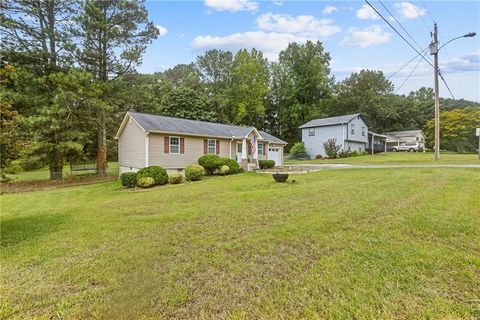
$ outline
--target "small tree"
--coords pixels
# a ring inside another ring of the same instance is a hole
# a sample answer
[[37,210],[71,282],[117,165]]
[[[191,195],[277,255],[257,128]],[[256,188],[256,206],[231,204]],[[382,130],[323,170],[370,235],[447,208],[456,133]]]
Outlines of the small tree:
[[298,159],[296,160],[304,159],[308,158],[308,155],[306,151],[305,144],[302,142],[298,142],[294,144],[290,150],[290,158],[293,159]]
[[332,139],[328,139],[327,142],[323,143],[323,145],[326,155],[330,158],[337,158],[340,156],[340,152],[339,152],[342,147],[341,145],[337,145],[336,143],[336,139],[334,138]]

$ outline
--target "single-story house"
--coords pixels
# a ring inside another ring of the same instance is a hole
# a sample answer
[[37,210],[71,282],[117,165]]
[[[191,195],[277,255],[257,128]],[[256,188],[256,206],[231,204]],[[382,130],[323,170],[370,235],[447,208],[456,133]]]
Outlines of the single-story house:
[[410,130],[406,131],[399,131],[383,133],[388,137],[386,142],[387,144],[387,148],[390,149],[395,146],[398,146],[411,143],[416,143],[424,149],[425,149],[425,145],[426,137],[422,130]]
[[317,155],[326,156],[323,144],[330,139],[336,139],[337,145],[341,145],[343,151],[354,151],[361,152],[365,151],[368,147],[369,140],[368,135],[368,124],[361,113],[312,120],[299,127],[302,132],[302,142],[304,142],[307,152],[310,158],[315,158]]
[[141,168],[154,165],[158,165],[169,171],[182,171],[186,166],[197,163],[198,158],[205,154],[215,154],[237,160],[243,169],[247,171],[258,167],[258,160],[266,159],[275,161],[276,165],[282,165],[284,147],[287,143],[282,140],[256,128],[222,124],[133,112],[127,112],[119,128],[115,137],[118,141],[118,157],[120,173],[129,172],[134,172]]

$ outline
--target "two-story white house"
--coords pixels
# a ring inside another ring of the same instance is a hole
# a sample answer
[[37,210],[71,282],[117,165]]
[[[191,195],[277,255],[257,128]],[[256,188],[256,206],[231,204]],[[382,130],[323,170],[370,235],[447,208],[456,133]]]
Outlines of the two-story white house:
[[336,144],[341,145],[343,150],[362,152],[368,148],[369,138],[369,129],[366,121],[361,113],[318,119],[312,120],[300,126],[302,137],[302,142],[304,142],[307,152],[310,158],[315,158],[317,155],[326,156],[323,144],[330,139],[336,139]]

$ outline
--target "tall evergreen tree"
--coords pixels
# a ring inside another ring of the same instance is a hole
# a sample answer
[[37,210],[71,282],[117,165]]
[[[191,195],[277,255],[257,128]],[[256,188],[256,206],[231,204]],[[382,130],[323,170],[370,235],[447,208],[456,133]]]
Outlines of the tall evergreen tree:
[[[26,88],[23,83],[15,83],[25,88],[23,97],[17,100],[24,100],[23,115],[28,119],[27,128],[33,131],[40,145],[69,145],[73,137],[62,133],[62,127],[52,123],[57,121],[61,123],[66,120],[75,121],[71,114],[61,111],[68,106],[63,106],[56,101],[55,93],[59,90],[55,75],[70,66],[73,56],[74,43],[69,23],[77,13],[78,6],[76,1],[46,0],[9,0],[1,2],[1,10],[0,25],[3,44],[1,52],[3,62],[26,68],[18,76],[25,76],[25,81],[32,84],[32,88]],[[53,147],[41,149],[49,164],[50,174],[50,179],[58,179],[62,177],[64,153],[66,149]],[[46,119],[37,114],[41,106],[43,117],[58,117],[51,120],[52,124],[45,124],[52,130],[48,135],[44,131],[34,132],[39,128],[38,124]],[[35,90],[41,87],[41,91]],[[18,109],[18,105],[14,106]]]
[[[143,1],[111,0],[88,0],[84,3],[83,12],[77,20],[78,24],[76,35],[80,40],[80,49],[78,53],[80,64],[88,71],[92,72],[98,80],[105,82],[113,80],[132,71],[136,65],[140,64],[147,45],[159,35],[159,31],[148,18],[148,14]],[[107,124],[108,114],[116,107],[109,102],[114,92],[107,90],[102,95],[104,102],[97,110],[98,131],[97,140],[97,174],[106,176],[107,158]]]

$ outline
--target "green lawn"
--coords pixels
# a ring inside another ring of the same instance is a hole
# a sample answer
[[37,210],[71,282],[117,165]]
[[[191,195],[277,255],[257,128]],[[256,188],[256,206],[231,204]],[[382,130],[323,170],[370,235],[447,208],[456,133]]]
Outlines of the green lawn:
[[477,154],[461,154],[445,153],[441,154],[441,159],[437,161],[434,160],[434,153],[425,153],[417,152],[419,153],[399,152],[388,152],[373,155],[369,155],[338,159],[320,159],[300,161],[290,160],[286,161],[286,164],[304,164],[308,163],[317,164],[326,164],[330,163],[339,164],[357,164],[361,165],[368,164],[480,164],[480,161]]
[[[48,167],[37,170],[30,171],[24,172],[20,172],[16,174],[7,174],[8,177],[13,178],[13,181],[33,181],[48,180],[50,176],[49,172]],[[114,175],[118,173],[118,162],[109,162],[107,172],[110,175]],[[72,173],[77,175],[92,174],[96,171],[76,171]],[[66,175],[71,174],[70,168],[70,164],[65,164],[63,173]]]
[[201,182],[136,191],[121,190],[117,182],[1,196],[2,272],[1,280],[2,318],[25,318],[187,319],[196,318],[247,319],[471,319],[480,318],[480,170],[451,168],[411,169],[329,170],[295,176],[296,183],[277,184],[266,174],[242,174],[235,176],[209,178]]

